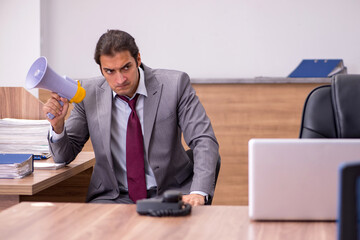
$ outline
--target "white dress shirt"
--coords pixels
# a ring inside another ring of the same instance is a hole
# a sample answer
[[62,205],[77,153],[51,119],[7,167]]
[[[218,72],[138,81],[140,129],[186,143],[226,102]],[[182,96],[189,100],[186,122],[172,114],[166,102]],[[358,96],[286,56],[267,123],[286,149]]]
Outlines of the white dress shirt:
[[[112,122],[111,123],[111,151],[117,179],[119,186],[122,190],[127,190],[126,159],[126,135],[128,119],[130,114],[132,110],[127,102],[117,97],[115,92],[113,92]],[[143,70],[139,67],[140,78],[138,87],[135,94],[131,99],[136,96],[136,92],[139,96],[136,105],[136,111],[141,125],[143,136],[144,134],[144,116],[143,112],[144,104],[144,98],[147,97],[147,93],[145,85],[145,78]],[[149,165],[146,156],[145,150],[144,148],[145,173],[147,189],[150,189],[152,187],[156,187],[156,183],[153,171]]]

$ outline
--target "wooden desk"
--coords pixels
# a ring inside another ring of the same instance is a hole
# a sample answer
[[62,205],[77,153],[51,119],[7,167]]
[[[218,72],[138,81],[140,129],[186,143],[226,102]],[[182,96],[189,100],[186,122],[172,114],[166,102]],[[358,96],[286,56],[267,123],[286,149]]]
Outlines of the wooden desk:
[[336,239],[336,222],[253,222],[248,219],[248,206],[208,206],[194,207],[190,216],[182,217],[171,217],[157,218],[137,215],[135,205],[107,204],[63,203],[34,203],[24,202],[0,212],[0,234],[3,239],[34,239],[38,240],[45,239],[132,239],[182,239],[196,240],[223,239],[255,239],[301,240],[305,239],[328,240]]
[[[23,201],[41,201],[64,202],[85,202],[85,200],[87,189],[95,162],[95,156],[93,152],[81,152],[73,162],[63,168],[55,170],[35,170],[32,174],[21,179],[0,179],[0,210],[8,207]],[[46,161],[53,161],[50,159]]]

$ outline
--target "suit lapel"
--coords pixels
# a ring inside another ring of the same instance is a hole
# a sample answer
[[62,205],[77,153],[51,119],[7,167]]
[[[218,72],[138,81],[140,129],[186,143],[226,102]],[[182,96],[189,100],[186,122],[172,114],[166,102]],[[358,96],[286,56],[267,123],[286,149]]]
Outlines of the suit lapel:
[[102,135],[101,139],[103,139],[103,147],[110,165],[113,170],[113,163],[111,155],[110,143],[111,135],[111,120],[112,114],[111,116],[112,104],[112,92],[110,87],[107,83],[105,79],[104,82],[98,85],[96,89],[97,109],[97,117],[100,133]]
[[158,108],[160,100],[162,89],[162,84],[160,84],[157,80],[155,76],[152,72],[151,69],[142,64],[144,70],[145,76],[145,84],[147,91],[147,96],[144,101],[144,141],[147,158],[149,161],[148,152],[149,144]]

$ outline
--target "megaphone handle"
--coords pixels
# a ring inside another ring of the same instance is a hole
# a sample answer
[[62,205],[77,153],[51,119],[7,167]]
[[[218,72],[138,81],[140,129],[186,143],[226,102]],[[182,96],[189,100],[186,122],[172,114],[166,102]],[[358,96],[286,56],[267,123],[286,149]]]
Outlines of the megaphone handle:
[[[53,114],[49,113],[47,113],[47,117],[52,120],[52,118],[53,120],[55,116]],[[59,100],[58,102],[59,102],[62,107],[64,104],[63,102]]]

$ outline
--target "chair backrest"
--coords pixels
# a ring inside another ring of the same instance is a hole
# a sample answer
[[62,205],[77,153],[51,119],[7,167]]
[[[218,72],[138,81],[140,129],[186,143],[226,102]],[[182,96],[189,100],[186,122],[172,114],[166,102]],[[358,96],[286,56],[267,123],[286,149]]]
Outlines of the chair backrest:
[[359,222],[360,213],[359,209],[360,205],[360,163],[352,163],[348,163],[342,164],[339,168],[339,180],[339,196],[338,203],[339,201],[338,222],[338,240],[356,240],[360,239],[360,229],[358,228]]
[[351,75],[341,74],[339,75],[335,75],[332,79],[331,85],[326,85],[318,87],[311,91],[306,100],[304,106],[299,138],[360,138],[360,75]]

